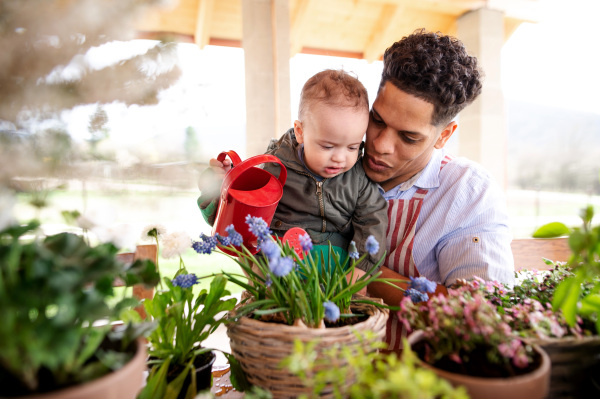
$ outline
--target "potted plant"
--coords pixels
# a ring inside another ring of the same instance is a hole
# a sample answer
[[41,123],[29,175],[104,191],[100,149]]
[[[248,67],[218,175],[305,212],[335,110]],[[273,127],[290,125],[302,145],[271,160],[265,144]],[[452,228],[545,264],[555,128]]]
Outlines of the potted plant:
[[[488,300],[494,305],[515,334],[519,335],[525,342],[538,345],[548,354],[551,362],[550,398],[579,397],[600,392],[595,382],[600,366],[600,360],[597,355],[600,351],[600,340],[597,333],[595,320],[584,315],[577,316],[575,325],[569,325],[560,309],[553,309],[552,304],[555,291],[565,279],[573,276],[573,272],[566,265],[556,264],[552,270],[539,272],[522,270],[517,273],[517,284],[511,289],[496,283],[481,284],[480,288]],[[582,289],[582,295],[587,295],[593,284],[585,283]]]
[[[179,256],[180,268],[172,279],[164,277],[164,288],[158,290],[152,299],[144,302],[146,312],[158,325],[147,338],[149,358],[148,363],[150,373],[145,387],[138,399],[153,398],[194,398],[198,392],[210,388],[212,380],[211,369],[216,357],[211,348],[203,347],[203,343],[224,321],[225,312],[232,310],[237,301],[226,289],[227,279],[224,275],[217,275],[212,279],[209,290],[203,289],[195,294],[194,287],[199,281],[197,276],[187,272],[181,256],[182,252],[190,248],[191,240],[186,234],[177,232],[168,234],[163,232],[161,238],[163,245],[162,256],[166,258]],[[158,240],[157,228],[147,230]]]
[[[262,219],[248,215],[246,221],[249,231],[256,237],[260,252],[254,254],[242,245],[242,237],[231,225],[226,229],[228,236],[201,236],[201,240],[192,244],[197,253],[209,253],[218,247],[237,262],[244,274],[223,273],[234,283],[245,289],[241,302],[229,315],[230,322],[226,325],[233,355],[240,364],[250,384],[267,389],[275,397],[293,397],[309,391],[296,376],[280,366],[281,361],[292,353],[295,339],[305,343],[319,338],[316,353],[320,354],[337,341],[351,348],[369,344],[358,339],[357,332],[368,330],[373,332],[369,339],[382,341],[388,314],[387,306],[381,301],[372,300],[359,294],[369,283],[378,279],[380,273],[375,271],[381,261],[363,276],[356,278],[355,267],[365,258],[366,253],[360,257],[352,243],[346,259],[340,259],[330,248],[328,256],[329,261],[325,264],[322,257],[318,260],[313,257],[311,240],[307,234],[298,236],[299,246],[293,249],[288,242],[272,236],[267,224]],[[367,248],[370,253],[377,253],[379,244],[371,237],[367,242]],[[345,381],[348,385],[353,384],[350,378]]]
[[409,337],[412,348],[427,367],[431,367],[438,375],[449,380],[456,385],[464,385],[472,398],[500,398],[509,397],[546,398],[550,375],[550,362],[546,353],[537,346],[525,343],[515,334],[493,305],[489,303],[481,292],[470,285],[466,285],[449,291],[447,296],[439,295],[435,296],[428,301],[415,304],[407,297],[401,302],[398,316],[408,330],[413,332]]
[[587,206],[580,214],[583,222],[582,226],[570,230],[563,225],[561,229],[556,229],[557,222],[540,227],[535,233],[535,237],[550,238],[569,233],[569,245],[573,254],[567,264],[572,274],[563,279],[556,288],[552,302],[554,310],[560,309],[568,323],[572,326],[576,324],[578,315],[594,320],[596,327],[596,331],[600,331],[600,225],[593,227],[592,222],[594,214],[593,206]]
[[549,238],[569,234],[569,242],[572,252],[570,260],[564,264],[546,260],[546,263],[554,267],[548,271],[520,271],[517,275],[518,284],[512,288],[496,286],[496,288],[489,286],[484,291],[489,299],[505,317],[512,330],[528,341],[540,345],[549,355],[552,365],[550,392],[550,397],[577,397],[593,393],[600,394],[600,358],[596,355],[600,350],[600,337],[598,333],[600,326],[599,310],[600,266],[600,226],[592,227],[593,207],[588,207],[581,212],[583,224],[580,228],[571,229],[557,222],[550,223],[541,227],[534,233],[534,237]]
[[[116,259],[117,248],[111,242],[90,247],[80,235],[68,233],[39,237],[35,233],[40,224],[34,221],[24,225],[11,225],[0,232],[0,342],[0,396],[80,397],[87,396],[133,398],[142,386],[145,367],[145,348],[142,340],[136,339],[153,327],[150,323],[140,323],[138,314],[132,309],[140,302],[124,293],[122,298],[116,298],[113,283],[118,277],[128,286],[141,283],[152,286],[159,282],[154,263],[147,260],[125,265]],[[130,320],[115,330],[110,324],[117,320]]]
[[[369,331],[361,338],[370,344],[350,350],[343,345],[335,344],[321,357],[315,356],[316,341],[308,343],[297,342],[291,355],[284,359],[283,365],[300,378],[305,385],[313,389],[305,398],[319,397],[325,386],[331,386],[332,396],[338,398],[361,399],[393,398],[406,399],[434,399],[438,398],[455,399],[468,399],[465,387],[454,387],[446,380],[438,376],[431,370],[419,366],[419,361],[405,339],[401,358],[395,353],[385,353],[378,350],[385,348],[385,344],[368,339]],[[345,383],[348,376],[355,376],[353,384],[349,386]]]

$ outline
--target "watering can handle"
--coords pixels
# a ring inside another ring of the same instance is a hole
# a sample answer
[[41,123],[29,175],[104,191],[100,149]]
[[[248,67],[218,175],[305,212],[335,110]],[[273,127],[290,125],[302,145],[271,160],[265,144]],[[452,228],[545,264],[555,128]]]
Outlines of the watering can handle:
[[[217,159],[221,162],[225,159],[225,154],[231,157],[235,167],[229,170],[224,179],[221,190],[221,196],[226,195],[232,183],[243,173],[250,168],[262,164],[271,162],[280,164],[280,172],[278,178],[282,186],[284,186],[287,178],[287,172],[286,168],[278,158],[269,154],[258,155],[250,158],[242,162],[237,154],[233,151],[229,151],[220,153]],[[242,163],[235,164],[236,162],[234,157]],[[231,153],[233,153],[233,158]]]
[[228,155],[231,160],[232,162],[232,167],[237,165],[241,163],[242,162],[240,158],[236,152],[232,150],[228,151],[221,152],[217,157],[218,162],[223,162]]

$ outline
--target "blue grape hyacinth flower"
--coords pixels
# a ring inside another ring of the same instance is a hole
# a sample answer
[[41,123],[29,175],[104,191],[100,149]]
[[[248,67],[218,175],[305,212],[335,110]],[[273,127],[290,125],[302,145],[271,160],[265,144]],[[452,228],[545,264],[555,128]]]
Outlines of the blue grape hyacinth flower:
[[243,242],[243,238],[241,234],[236,231],[233,224],[231,224],[225,228],[225,230],[228,234],[229,240],[230,240],[230,244],[236,246],[241,246]]
[[326,301],[328,302],[323,303],[325,314],[324,316],[327,321],[333,323],[337,322],[340,316],[340,311],[337,305],[330,301]]
[[348,254],[349,258],[356,259],[354,260],[359,259],[360,256],[356,247],[356,243],[353,241],[351,241],[351,242],[348,249]]
[[299,240],[301,247],[304,252],[308,252],[312,250],[313,249],[313,245],[312,240],[309,234],[304,234],[300,236],[299,235]]
[[200,236],[200,241],[197,241],[192,244],[192,248],[199,254],[211,254],[216,247],[219,239],[215,236],[208,236],[203,233]]
[[422,292],[429,293],[434,293],[437,287],[436,283],[431,281],[424,277],[410,277],[411,283],[410,281],[409,287]]
[[182,288],[189,288],[198,283],[198,277],[194,274],[181,274],[177,276],[172,280],[173,287],[174,286],[178,286]]
[[283,277],[290,273],[294,267],[294,260],[290,257],[276,257],[269,260],[269,266],[274,275],[278,277]]
[[367,239],[365,244],[365,248],[368,253],[373,256],[376,255],[379,250],[379,244],[373,235],[369,235]]
[[413,288],[408,288],[405,293],[406,296],[410,297],[413,303],[426,302],[429,298],[427,294],[427,293],[417,290]]
[[272,233],[267,224],[262,218],[258,217],[254,217],[248,214],[245,221],[248,226],[251,233],[256,236],[259,242],[266,240]]

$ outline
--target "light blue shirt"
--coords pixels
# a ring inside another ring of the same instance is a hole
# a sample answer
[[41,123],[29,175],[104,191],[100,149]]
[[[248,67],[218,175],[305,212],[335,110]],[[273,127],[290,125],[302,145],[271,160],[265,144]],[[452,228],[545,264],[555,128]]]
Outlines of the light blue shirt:
[[446,151],[435,149],[430,161],[422,172],[408,181],[393,188],[385,193],[381,190],[385,199],[411,199],[419,188],[429,190],[423,202],[417,222],[413,248],[413,258],[420,275],[447,286],[452,284],[458,279],[467,279],[478,276],[486,280],[495,280],[514,285],[514,261],[510,245],[512,238],[504,194],[488,172],[475,162],[462,158],[455,158],[440,171],[441,163]]

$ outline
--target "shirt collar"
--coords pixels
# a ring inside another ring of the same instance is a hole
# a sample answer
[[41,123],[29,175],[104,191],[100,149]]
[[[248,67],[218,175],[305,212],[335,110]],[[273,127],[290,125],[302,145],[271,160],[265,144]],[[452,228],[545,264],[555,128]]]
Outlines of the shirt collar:
[[307,166],[304,160],[304,145],[303,143],[298,146],[298,156],[300,160],[306,171],[312,175],[317,181],[322,181],[324,178],[321,176],[317,175],[311,171],[310,170]]
[[[400,192],[406,191],[415,185],[417,188],[430,189],[439,187],[439,170],[444,153],[444,150],[440,149],[434,149],[431,159],[425,167],[419,172],[408,180],[396,186],[385,193],[385,198],[393,198]],[[383,190],[379,185],[379,190],[383,195]]]

